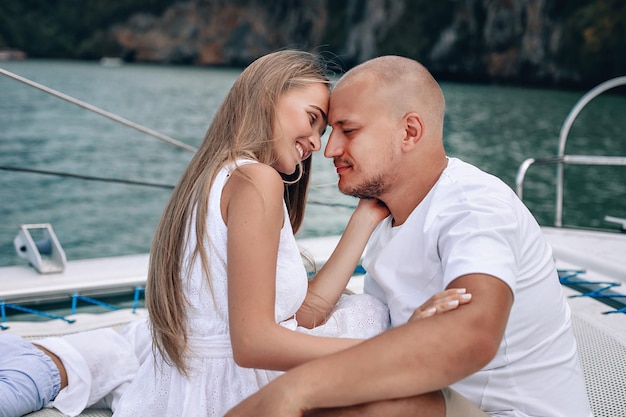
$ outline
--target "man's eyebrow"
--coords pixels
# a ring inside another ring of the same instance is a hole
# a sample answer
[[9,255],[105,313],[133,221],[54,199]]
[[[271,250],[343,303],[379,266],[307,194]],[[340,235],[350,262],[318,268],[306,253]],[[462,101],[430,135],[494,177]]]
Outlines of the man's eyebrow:
[[328,123],[328,117],[327,115],[322,109],[315,105],[312,105],[310,106],[316,109],[321,113],[324,120]]

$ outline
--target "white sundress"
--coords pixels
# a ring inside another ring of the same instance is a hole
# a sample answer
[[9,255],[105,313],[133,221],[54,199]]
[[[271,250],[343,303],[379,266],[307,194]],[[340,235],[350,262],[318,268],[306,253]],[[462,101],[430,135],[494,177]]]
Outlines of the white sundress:
[[[190,276],[184,276],[186,294],[189,304],[188,317],[189,355],[185,358],[190,370],[190,377],[185,377],[174,367],[168,365],[158,353],[156,357],[151,353],[141,366],[132,384],[124,394],[114,414],[115,417],[164,416],[221,416],[238,403],[278,376],[281,372],[239,367],[233,360],[228,323],[226,264],[226,241],[227,229],[220,215],[220,200],[223,188],[233,168],[226,166],[218,174],[210,192],[207,226],[210,231],[212,244],[208,246],[213,290],[212,295],[198,261],[193,265]],[[388,309],[373,297],[362,294],[342,296],[333,314],[326,324],[313,329],[299,327],[294,316],[304,299],[307,291],[307,276],[297,244],[290,225],[287,211],[285,206],[285,221],[281,232],[277,265],[275,318],[277,322],[293,330],[323,336],[369,338],[387,329],[389,324]],[[193,248],[195,244],[195,235],[192,230],[188,247]],[[256,161],[240,160],[237,164],[252,163]]]

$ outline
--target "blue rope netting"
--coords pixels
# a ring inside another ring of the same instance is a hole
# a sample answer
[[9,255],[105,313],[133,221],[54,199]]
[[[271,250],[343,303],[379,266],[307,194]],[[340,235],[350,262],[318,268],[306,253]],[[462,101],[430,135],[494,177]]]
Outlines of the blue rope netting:
[[[1,323],[6,323],[7,319],[6,311],[9,309],[55,320],[61,320],[67,322],[68,324],[72,324],[76,321],[74,319],[40,310],[38,310],[15,304],[10,304],[0,300],[0,331],[10,328]],[[76,292],[71,295],[71,316],[77,313],[78,301],[82,301],[86,303],[103,307],[109,310],[118,310],[121,308],[114,305],[91,297],[85,296]],[[139,304],[140,297],[146,290],[142,287],[138,286],[134,288],[133,297],[133,301],[132,312],[135,313]]]
[[616,309],[604,312],[602,314],[626,313],[626,303],[620,300],[626,300],[626,294],[619,293],[611,290],[612,288],[621,286],[619,282],[603,281],[593,281],[582,278],[586,271],[582,270],[558,270],[559,280],[561,284],[570,287],[574,287],[582,292],[579,294],[571,295],[572,298],[579,297],[591,297],[608,305]]

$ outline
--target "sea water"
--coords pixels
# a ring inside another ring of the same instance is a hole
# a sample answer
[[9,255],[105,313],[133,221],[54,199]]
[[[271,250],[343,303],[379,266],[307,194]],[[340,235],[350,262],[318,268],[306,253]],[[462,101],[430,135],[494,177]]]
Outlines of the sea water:
[[[19,168],[174,185],[190,160],[192,153],[100,116],[9,78],[0,75],[0,167]],[[25,264],[15,253],[12,243],[20,224],[51,223],[69,260],[148,252],[156,224],[172,190],[163,188],[94,181],[0,169],[0,266]],[[129,64],[116,67],[106,67],[90,62],[27,60],[0,63],[0,67],[112,113],[196,147],[200,144],[213,115],[241,69]],[[569,111],[584,92],[441,82],[447,105],[444,138],[447,154],[460,158],[496,175],[514,188],[518,165],[526,158],[554,156],[557,152],[559,130]],[[567,167],[563,223],[598,228],[618,228],[604,220],[605,215],[626,217],[626,172],[623,168]],[[567,149],[568,153],[626,155],[625,125],[626,97],[612,94],[598,97],[583,112],[573,127]],[[357,200],[338,192],[333,163],[318,152],[314,157],[310,200],[299,238],[341,233]],[[554,166],[530,168],[524,200],[542,225],[551,225],[554,220]]]

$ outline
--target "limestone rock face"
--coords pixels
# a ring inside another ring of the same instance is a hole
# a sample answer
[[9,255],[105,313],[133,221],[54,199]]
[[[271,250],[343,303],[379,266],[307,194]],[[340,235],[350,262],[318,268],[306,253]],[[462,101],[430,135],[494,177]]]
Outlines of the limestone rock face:
[[161,16],[137,14],[113,29],[114,37],[122,48],[124,59],[145,62],[178,63],[204,65],[245,66],[258,57],[278,49],[292,47],[309,50],[328,50],[337,55],[346,68],[384,53],[394,53],[393,49],[384,49],[385,40],[393,39],[395,45],[410,44],[417,37],[430,39],[415,58],[424,63],[438,76],[470,80],[557,83],[562,80],[576,81],[579,74],[559,63],[564,23],[558,9],[560,0],[447,0],[448,17],[427,28],[418,26],[416,33],[407,33],[407,25],[413,31],[421,13],[428,20],[428,0],[332,0],[339,2],[282,0],[189,0],[171,5]]
[[298,2],[298,7],[293,7],[290,0],[248,1],[196,0],[187,2],[176,3],[159,16],[136,14],[125,23],[114,28],[113,33],[117,41],[123,47],[125,59],[144,62],[183,63],[203,65],[246,65],[259,56],[289,46],[304,49],[313,49],[319,45],[326,22],[326,9],[324,1]]
[[380,40],[391,31],[405,9],[406,0],[347,0],[346,20],[347,36],[340,52],[348,62],[359,63],[379,55],[378,46]]
[[558,79],[568,75],[555,63],[560,43],[561,23],[548,12],[554,2],[550,0],[459,0],[454,13],[454,18],[450,25],[442,30],[438,42],[434,45],[428,58],[434,69],[451,73],[462,73],[479,78],[494,79]]

